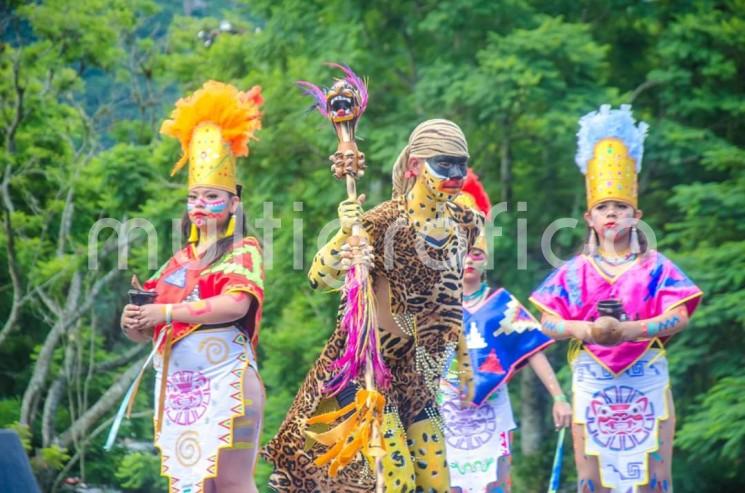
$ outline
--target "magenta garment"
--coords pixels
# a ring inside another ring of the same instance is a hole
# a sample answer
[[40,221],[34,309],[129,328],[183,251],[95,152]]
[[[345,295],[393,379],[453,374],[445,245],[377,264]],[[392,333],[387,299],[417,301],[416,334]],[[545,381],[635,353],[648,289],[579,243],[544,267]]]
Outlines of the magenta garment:
[[[620,300],[630,320],[643,320],[653,318],[685,302],[689,316],[693,314],[703,293],[676,265],[657,251],[650,250],[625,271],[615,278],[609,278],[598,268],[590,257],[581,255],[575,257],[550,274],[529,299],[543,311],[570,320],[593,321],[598,317],[597,304],[601,300],[614,299]],[[650,341],[625,342],[613,347],[585,344],[585,348],[616,376],[633,364],[651,345]]]

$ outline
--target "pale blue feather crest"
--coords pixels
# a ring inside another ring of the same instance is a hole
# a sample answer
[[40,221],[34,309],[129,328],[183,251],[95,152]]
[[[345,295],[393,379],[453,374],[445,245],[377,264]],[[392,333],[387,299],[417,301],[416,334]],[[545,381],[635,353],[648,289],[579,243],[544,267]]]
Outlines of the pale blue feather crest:
[[631,157],[636,162],[636,173],[640,172],[643,154],[644,142],[649,126],[644,122],[636,123],[631,112],[631,105],[621,105],[619,109],[611,109],[611,105],[605,104],[600,106],[600,110],[591,112],[582,117],[579,122],[580,128],[577,134],[578,146],[576,157],[576,163],[582,172],[586,174],[588,162],[593,158],[595,145],[603,138],[618,138],[625,144]]

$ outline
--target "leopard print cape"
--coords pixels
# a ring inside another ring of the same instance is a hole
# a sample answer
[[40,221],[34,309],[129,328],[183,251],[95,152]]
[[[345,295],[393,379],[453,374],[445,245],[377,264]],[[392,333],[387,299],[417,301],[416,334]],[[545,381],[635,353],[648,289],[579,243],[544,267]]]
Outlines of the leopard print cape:
[[[401,197],[383,203],[363,215],[363,224],[371,239],[375,255],[372,275],[385,277],[390,284],[391,308],[393,315],[405,314],[416,319],[418,342],[435,360],[442,362],[457,344],[462,328],[462,274],[465,255],[476,239],[483,221],[482,216],[453,204],[448,204],[455,226],[450,237],[438,248],[425,241],[408,221],[405,199]],[[345,301],[342,296],[336,328],[302,385],[277,434],[263,449],[262,455],[275,466],[268,485],[278,492],[307,493],[323,492],[354,493],[374,491],[374,479],[361,457],[341,470],[335,478],[328,477],[326,467],[317,467],[313,461],[326,450],[317,444],[306,450],[305,420],[317,413],[318,406],[325,397],[322,392],[323,385],[331,376],[331,364],[344,350],[346,335],[339,330],[339,320]],[[398,410],[401,423],[406,428],[423,415],[425,408],[436,409],[435,399],[440,375],[426,375],[416,369],[414,338],[392,334],[381,329],[381,352],[393,376],[391,389],[386,392],[387,405]]]

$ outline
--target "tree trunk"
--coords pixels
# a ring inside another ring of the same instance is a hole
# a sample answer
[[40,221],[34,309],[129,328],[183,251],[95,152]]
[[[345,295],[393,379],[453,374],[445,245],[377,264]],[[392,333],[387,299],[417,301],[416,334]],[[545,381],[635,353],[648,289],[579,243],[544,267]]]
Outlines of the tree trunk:
[[51,445],[56,435],[54,428],[54,421],[56,412],[64,392],[66,385],[66,378],[62,374],[54,382],[50,388],[44,404],[42,418],[42,447],[47,447]]
[[527,367],[521,371],[520,385],[521,405],[521,449],[523,454],[527,456],[541,452],[541,446],[546,437],[545,419],[547,406],[546,393],[540,381],[534,371],[531,368]]
[[75,438],[83,437],[91,427],[97,423],[101,417],[113,409],[119,402],[145,362],[145,356],[131,365],[111,386],[98,400],[95,404],[85,411],[82,416],[73,423],[68,430],[59,435],[57,443],[60,447],[66,448],[70,447]]
[[46,380],[53,357],[54,350],[69,326],[68,316],[73,314],[78,303],[81,285],[81,273],[77,270],[72,278],[65,306],[45,340],[36,362],[32,376],[24,394],[21,407],[20,423],[30,426],[33,421],[36,406]]
[[54,312],[57,319],[47,335],[33,370],[32,376],[24,393],[19,420],[21,424],[31,425],[40,396],[47,378],[54,351],[60,339],[80,318],[84,313],[88,311],[102,288],[106,286],[118,275],[118,270],[114,268],[96,281],[90,289],[81,297],[82,274],[77,270],[72,278],[64,308],[60,310],[53,300],[43,294],[43,290],[37,289],[41,299]]

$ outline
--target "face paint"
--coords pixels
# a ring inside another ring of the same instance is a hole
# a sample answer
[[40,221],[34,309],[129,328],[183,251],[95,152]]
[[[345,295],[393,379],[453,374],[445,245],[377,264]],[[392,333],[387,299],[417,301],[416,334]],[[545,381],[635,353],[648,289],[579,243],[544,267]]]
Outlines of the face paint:
[[422,173],[427,182],[428,187],[438,200],[452,200],[462,189],[467,170],[467,158],[455,156],[436,156],[425,161],[425,165]]
[[450,156],[443,155],[430,158],[425,161],[433,175],[441,179],[463,179],[466,177],[467,169],[467,158],[462,156]]
[[205,207],[210,213],[220,215],[226,211],[227,207],[227,201],[224,199],[218,199],[220,200],[208,201],[205,202]]
[[465,277],[470,278],[480,278],[486,267],[487,259],[485,252],[478,248],[472,248],[467,254],[464,266],[465,266],[464,273]]
[[190,220],[199,227],[204,226],[208,220],[216,221],[219,225],[228,217],[228,199],[213,191],[201,192],[198,190],[190,192],[187,202],[187,212]]

